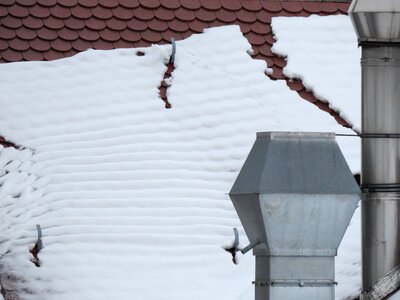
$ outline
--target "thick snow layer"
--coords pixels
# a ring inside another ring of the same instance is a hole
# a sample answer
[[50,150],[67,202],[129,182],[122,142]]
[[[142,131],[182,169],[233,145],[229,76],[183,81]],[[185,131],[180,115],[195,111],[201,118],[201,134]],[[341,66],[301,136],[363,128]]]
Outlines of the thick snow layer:
[[[157,89],[162,79],[170,53],[170,46],[154,46],[142,49],[144,56],[135,55],[136,50],[90,51],[69,58],[51,62],[26,62],[0,65],[0,133],[8,139],[27,148],[22,151],[3,149],[0,156],[0,164],[9,166],[11,175],[3,173],[0,206],[3,218],[7,213],[8,222],[2,222],[4,235],[0,247],[2,274],[12,274],[16,279],[14,285],[26,299],[142,299],[162,300],[213,299],[250,300],[253,296],[254,261],[251,254],[239,257],[240,265],[234,265],[222,246],[233,242],[233,228],[238,226],[243,246],[247,242],[239,221],[227,194],[253,143],[256,131],[324,131],[348,133],[352,132],[338,125],[332,117],[300,98],[283,83],[271,81],[265,76],[266,62],[251,59],[247,52],[251,48],[236,25],[212,29],[177,43],[176,66],[168,93],[173,109],[165,110]],[[337,271],[339,283],[337,290],[340,299],[357,292],[359,279],[354,276],[359,270],[357,218],[339,253]],[[352,138],[340,138],[339,143],[353,171],[359,172],[359,140]],[[35,267],[28,252],[36,237],[35,224],[40,224],[43,230],[44,249],[39,253],[41,268]]]
[[284,74],[292,78],[301,78],[305,86],[311,89],[323,100],[328,101],[331,107],[340,112],[341,116],[350,122],[356,130],[360,131],[361,123],[361,85],[360,50],[357,46],[357,38],[348,16],[314,16],[307,17],[276,17],[272,19],[272,29],[277,40],[272,49],[276,53],[287,57],[287,65],[284,69]]

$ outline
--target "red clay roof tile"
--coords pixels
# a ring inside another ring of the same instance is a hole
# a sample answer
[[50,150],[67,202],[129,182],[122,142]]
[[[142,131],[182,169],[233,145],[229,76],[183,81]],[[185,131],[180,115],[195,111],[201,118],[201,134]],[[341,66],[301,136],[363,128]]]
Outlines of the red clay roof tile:
[[265,40],[263,36],[261,36],[258,34],[254,33],[251,31],[246,33],[245,32],[245,36],[252,45],[261,45],[265,44]]
[[256,12],[261,10],[262,8],[261,2],[257,1],[249,0],[242,0],[242,4],[243,8],[247,10]]
[[6,40],[1,40],[0,38],[0,51],[5,50],[9,47],[8,42],[7,44]]
[[65,27],[60,30],[58,30],[58,36],[65,40],[66,41],[72,41],[78,39],[79,36],[77,31],[69,29]]
[[85,25],[90,29],[94,30],[98,30],[98,31],[103,29],[107,26],[106,25],[105,21],[100,19],[95,18],[91,18],[86,20],[85,21]]
[[154,19],[147,22],[148,27],[152,30],[154,31],[158,31],[160,32],[164,31],[168,29],[168,23],[164,21],[159,20],[156,18],[154,18]]
[[273,36],[271,35],[268,35],[264,36],[265,40],[268,44],[268,45],[272,46],[273,45],[275,41]]
[[106,8],[114,8],[118,6],[119,5],[119,1],[117,0],[98,0],[98,3],[102,6]]
[[265,55],[266,56],[272,56],[273,54],[271,50],[271,47],[266,43],[262,44],[264,45],[260,45],[259,49],[261,54]]
[[44,52],[50,49],[51,47],[49,42],[41,39],[37,39],[30,41],[29,42],[30,45],[32,49],[42,52]]
[[76,0],[58,0],[58,4],[59,4],[66,7],[73,7],[77,5],[78,1]]
[[236,12],[235,12],[238,19],[243,22],[247,23],[251,23],[256,21],[257,19],[257,17],[255,13],[244,10],[240,10]]
[[160,7],[155,10],[154,11],[155,17],[161,20],[168,21],[173,20],[175,17],[175,15],[173,11],[166,8]]
[[169,43],[170,43],[171,39],[173,38],[177,40],[180,38],[178,37],[182,37],[182,34],[180,34],[171,30],[167,30],[163,32],[162,31],[162,36],[165,41]]
[[24,51],[28,49],[29,49],[30,46],[28,42],[27,41],[20,38],[14,38],[8,42],[8,44],[10,47],[11,48],[18,51]]
[[287,63],[285,59],[286,58],[276,56],[276,57],[273,58],[274,65],[279,66],[277,67],[284,68],[287,64]]
[[44,40],[55,40],[57,37],[58,36],[56,31],[47,29],[46,27],[43,27],[37,30],[37,36]]
[[117,31],[119,31],[124,30],[127,26],[126,22],[118,19],[117,18],[113,18],[106,21],[106,26],[110,29]]
[[7,50],[3,51],[2,52],[2,59],[9,62],[20,61],[23,59],[21,52],[17,51],[13,51],[12,49],[8,48]]
[[172,30],[178,32],[184,32],[188,30],[189,28],[188,24],[185,22],[175,19],[169,22],[168,23],[168,27]]
[[105,50],[109,50],[113,49],[113,44],[107,41],[105,41],[101,39],[98,40],[93,42],[92,44],[94,49]]
[[321,4],[321,8],[323,12],[328,13],[335,13],[340,10],[339,9],[336,3],[328,2],[325,3],[324,2],[322,6]]
[[135,8],[139,6],[139,1],[137,0],[119,0],[120,5],[121,5],[126,8]]
[[15,3],[15,1],[13,0],[2,0],[1,3],[2,5],[9,6]]
[[23,6],[31,6],[35,5],[36,1],[37,0],[16,0],[16,4],[17,3]]
[[31,15],[38,18],[45,18],[49,16],[50,16],[50,11],[48,7],[42,7],[38,5],[35,5],[29,9]]
[[[27,17],[29,14],[29,9],[26,7],[17,5],[13,5],[13,6],[8,7],[8,11],[12,16],[19,18]],[[5,7],[0,7],[0,16],[5,15],[4,13],[5,12],[6,14],[7,10]],[[2,8],[3,8],[4,12],[3,13],[1,13]]]
[[[32,40],[32,39],[36,38],[37,35],[35,30],[30,29],[25,27],[21,27],[16,31],[16,35],[20,38],[26,40]],[[1,41],[1,37],[0,39]]]
[[65,23],[64,22],[64,21],[59,19],[52,16],[51,16],[47,18],[46,17],[43,21],[44,25],[45,26],[50,29],[57,30],[63,28]]
[[65,19],[71,16],[71,12],[68,8],[58,5],[57,6],[51,7],[50,10],[51,15],[57,18],[64,19]]
[[56,5],[57,1],[55,0],[37,0],[37,3],[43,6],[47,6],[48,7]]
[[38,18],[36,18],[32,16],[28,16],[27,18],[23,19],[23,25],[31,29],[37,29],[41,28],[44,24],[42,20]]
[[92,8],[98,5],[98,1],[96,0],[79,0],[79,4],[84,7],[91,8]]
[[270,24],[272,19],[275,15],[274,13],[271,13],[264,10],[260,10],[262,11],[256,12],[257,19],[261,22],[265,23],[266,24]]
[[200,1],[198,0],[180,0],[180,2],[183,8],[185,8],[193,10],[199,9],[201,6]]
[[100,19],[110,19],[112,16],[113,15],[112,10],[105,8],[101,6],[97,6],[91,10],[93,15],[94,16]]
[[343,13],[347,14],[349,7],[349,3],[341,2],[337,2],[336,4],[339,10]]
[[[132,48],[134,47],[134,43],[132,42],[128,42],[124,40],[120,39],[119,41],[113,43],[115,49],[116,48]],[[122,31],[121,34],[122,36]]]
[[292,13],[298,13],[302,11],[303,9],[302,5],[298,2],[282,2],[282,6],[285,11]]
[[112,10],[114,17],[115,17],[122,20],[130,20],[134,15],[132,10],[131,9],[127,9],[123,7],[119,6]]
[[16,29],[22,26],[22,22],[21,19],[14,17],[10,15],[6,15],[8,16],[3,17],[0,21],[2,25],[10,29]]
[[171,9],[176,9],[180,7],[180,5],[181,5],[179,0],[159,0],[161,5],[166,8]]
[[163,37],[161,33],[155,31],[145,30],[147,31],[143,31],[140,33],[143,39],[148,42],[152,43],[156,43],[160,41]]
[[186,9],[182,7],[181,7],[175,11],[174,12],[175,16],[179,19],[186,22],[194,20],[196,17],[193,11],[191,10]]
[[203,8],[210,10],[219,10],[222,6],[221,2],[218,0],[200,0],[200,2]]
[[74,55],[80,52],[74,49],[72,49],[68,51],[63,53],[64,55],[64,57],[69,57]]
[[216,19],[216,17],[215,12],[211,11],[210,11],[206,9],[201,8],[201,9],[195,11],[195,14],[197,18],[201,21],[208,22],[210,22]]
[[230,11],[236,11],[241,9],[242,7],[240,0],[220,0],[223,7],[224,8]]
[[84,39],[85,40],[90,42],[95,41],[99,39],[100,35],[98,31],[95,31],[87,28],[83,28],[85,29],[79,31],[78,33],[80,38]]
[[85,24],[84,20],[77,18],[71,17],[64,21],[65,26],[70,29],[77,30],[85,28]]
[[279,2],[273,2],[265,1],[261,1],[261,3],[264,9],[268,11],[277,13],[281,11],[283,8],[281,3]]
[[296,91],[300,91],[304,89],[304,85],[299,81],[297,80],[293,80],[291,81],[287,81],[287,86],[291,89]]
[[7,7],[3,6],[0,6],[0,18],[5,16],[9,13]]
[[44,58],[44,57],[42,53],[34,50],[32,49],[28,49],[30,50],[25,51],[22,53],[23,57],[23,59],[28,61],[33,60],[43,60]]
[[197,33],[203,32],[204,28],[208,28],[208,24],[197,19],[193,20],[195,21],[190,22],[189,27],[191,30]]
[[49,50],[43,53],[44,59],[49,61],[59,59],[63,57],[63,55],[57,51],[53,50],[54,49],[49,49]]
[[255,22],[255,23],[250,24],[251,30],[257,34],[264,35],[269,34],[271,30],[270,31],[270,26],[267,25],[263,23],[259,22]]
[[224,10],[220,10],[215,12],[216,14],[217,19],[223,22],[230,23],[235,21],[237,17],[236,18],[236,14],[232,11]]
[[103,29],[105,30],[100,31],[100,36],[103,40],[108,41],[115,42],[119,40],[120,39],[120,35],[119,31],[117,31],[106,28],[107,29]]
[[139,3],[144,7],[152,9],[156,8],[160,6],[160,2],[157,0],[139,0]]
[[82,19],[87,19],[91,17],[92,16],[92,12],[90,8],[88,8],[80,6],[76,6],[71,8],[71,12],[74,17]]
[[299,95],[304,99],[310,102],[314,103],[318,102],[318,100],[312,92],[305,90],[303,90],[299,92]]
[[321,11],[322,10],[321,7],[320,3],[316,2],[302,2],[301,4],[304,10],[305,10],[310,13],[317,13]]
[[71,43],[73,49],[77,50],[78,51],[83,51],[93,47],[92,43],[91,42],[80,39],[77,39]]
[[136,42],[140,40],[141,38],[141,36],[139,32],[128,28],[120,32],[121,37],[124,41],[131,42]]
[[154,18],[154,14],[153,10],[142,7],[138,7],[138,8],[134,10],[134,16],[139,19],[144,21],[148,21]]
[[135,20],[134,18],[128,21],[127,20],[127,24],[128,28],[129,28],[136,31],[142,31],[146,29],[147,29],[147,23],[143,21],[136,19]]
[[1,27],[0,34],[0,39],[9,40],[15,38],[16,34],[15,30],[11,29],[10,29],[3,27],[2,29]]
[[56,40],[50,42],[51,48],[55,50],[60,52],[64,52],[68,51],[72,48],[72,44],[71,43],[67,43],[64,41],[60,39],[56,39]]
[[241,32],[243,33],[247,33],[251,31],[251,27],[250,24],[246,23],[242,23],[241,25],[240,23]]

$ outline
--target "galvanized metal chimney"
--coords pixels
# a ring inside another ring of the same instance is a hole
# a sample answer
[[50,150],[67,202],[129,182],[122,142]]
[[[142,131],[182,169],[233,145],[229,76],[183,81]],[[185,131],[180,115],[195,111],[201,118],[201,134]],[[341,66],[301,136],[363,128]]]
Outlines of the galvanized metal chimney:
[[258,133],[256,141],[229,194],[250,241],[255,248],[253,253],[256,257],[255,300],[283,300],[287,299],[306,300],[333,300],[335,279],[334,257],[359,200],[360,190],[336,142],[334,133],[304,133],[271,132],[267,133]]
[[361,179],[364,190],[362,205],[362,239],[363,299],[382,299],[399,286],[400,280],[399,266],[400,262],[400,221],[399,217],[400,203],[400,105],[400,0],[353,0],[349,13],[358,37],[359,43],[362,48],[362,160],[362,174]]

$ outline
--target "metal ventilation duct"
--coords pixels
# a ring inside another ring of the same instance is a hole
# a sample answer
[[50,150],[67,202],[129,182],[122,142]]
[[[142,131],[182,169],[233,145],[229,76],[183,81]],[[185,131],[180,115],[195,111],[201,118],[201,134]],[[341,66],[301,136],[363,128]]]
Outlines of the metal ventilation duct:
[[362,159],[362,172],[361,181],[364,191],[362,205],[362,249],[363,291],[362,299],[382,299],[400,287],[400,167],[400,62],[400,0],[353,0],[349,13],[362,47]]
[[229,194],[250,241],[255,247],[256,263],[255,300],[264,300],[293,299],[300,300],[334,300],[334,257],[359,200],[360,192],[357,184],[336,142],[334,134],[326,133],[301,133],[271,132],[257,134],[257,139]]
[[354,0],[351,5],[349,12],[360,42],[368,41],[369,42],[400,42],[400,0]]

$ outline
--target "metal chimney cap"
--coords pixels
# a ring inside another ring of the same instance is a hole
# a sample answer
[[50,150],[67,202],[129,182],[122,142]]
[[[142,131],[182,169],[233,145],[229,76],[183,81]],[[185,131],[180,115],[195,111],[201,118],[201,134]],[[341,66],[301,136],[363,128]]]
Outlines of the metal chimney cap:
[[349,194],[359,194],[359,188],[336,142],[334,133],[296,132],[263,132],[257,134],[257,139],[229,194]]
[[380,42],[384,43],[391,42],[400,42],[400,0],[353,0],[349,10],[349,15],[358,36],[359,42]]

